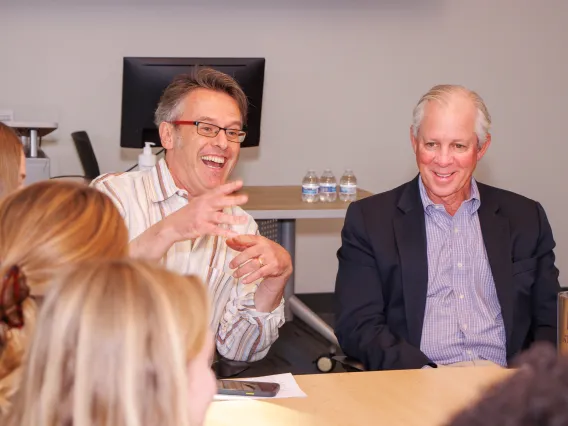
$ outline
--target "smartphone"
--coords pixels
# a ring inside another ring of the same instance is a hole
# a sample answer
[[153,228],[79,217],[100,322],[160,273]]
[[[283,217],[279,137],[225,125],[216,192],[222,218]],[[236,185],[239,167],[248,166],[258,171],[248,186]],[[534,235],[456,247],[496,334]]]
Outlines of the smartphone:
[[266,382],[243,381],[237,380],[217,380],[217,393],[227,395],[249,396],[268,397],[275,397],[281,387],[278,383]]

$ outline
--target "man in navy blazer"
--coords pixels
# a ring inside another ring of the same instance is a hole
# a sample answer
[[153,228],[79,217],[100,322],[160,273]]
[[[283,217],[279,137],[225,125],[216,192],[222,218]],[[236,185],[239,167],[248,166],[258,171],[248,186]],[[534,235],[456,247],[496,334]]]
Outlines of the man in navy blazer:
[[559,285],[554,253],[555,242],[545,212],[540,204],[520,195],[476,182],[472,174],[491,143],[489,130],[491,119],[484,102],[478,94],[461,86],[442,85],[434,87],[421,98],[414,110],[411,139],[420,174],[414,179],[393,190],[352,203],[348,209],[342,234],[342,245],[338,252],[339,266],[336,283],[336,334],[343,351],[373,370],[497,364],[506,367],[511,358],[535,341],[543,340],[557,344],[556,301]]

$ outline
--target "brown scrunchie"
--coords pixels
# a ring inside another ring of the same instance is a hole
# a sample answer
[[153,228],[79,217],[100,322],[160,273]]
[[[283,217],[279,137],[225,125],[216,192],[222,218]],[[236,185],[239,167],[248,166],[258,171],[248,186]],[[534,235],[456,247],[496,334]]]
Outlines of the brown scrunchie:
[[25,276],[19,267],[14,264],[6,273],[0,283],[0,323],[4,323],[10,328],[20,328],[24,326],[24,317],[22,305],[30,293]]

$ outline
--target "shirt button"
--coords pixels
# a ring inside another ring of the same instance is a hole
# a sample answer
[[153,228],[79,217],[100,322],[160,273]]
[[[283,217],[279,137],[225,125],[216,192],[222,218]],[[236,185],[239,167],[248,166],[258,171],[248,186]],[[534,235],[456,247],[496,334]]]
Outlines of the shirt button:
[[454,233],[458,234],[457,233],[459,232],[458,228],[454,228]]
[[469,356],[470,354],[471,356],[472,352],[471,350],[467,350],[466,352]]
[[458,268],[462,268],[463,264],[460,262],[457,263]]
[[468,328],[467,324],[463,324],[462,327],[464,330],[467,330],[467,326]]
[[464,295],[462,294],[460,294],[459,297],[460,299],[464,299]]

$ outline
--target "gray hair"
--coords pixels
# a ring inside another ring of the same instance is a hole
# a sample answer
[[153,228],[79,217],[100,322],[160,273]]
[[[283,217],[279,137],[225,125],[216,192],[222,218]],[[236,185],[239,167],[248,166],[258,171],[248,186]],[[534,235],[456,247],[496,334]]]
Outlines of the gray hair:
[[196,67],[192,73],[179,75],[173,80],[163,92],[156,110],[154,122],[158,128],[161,122],[167,122],[176,120],[183,112],[183,101],[188,94],[194,90],[201,88],[215,91],[225,93],[234,99],[237,103],[240,111],[243,124],[245,123],[248,111],[248,100],[244,92],[235,79],[228,75],[219,71],[209,68]]
[[462,86],[445,84],[446,85],[437,85],[431,88],[427,93],[422,96],[413,111],[412,131],[415,138],[418,136],[418,131],[424,116],[426,105],[431,101],[435,101],[439,103],[445,104],[449,103],[452,96],[456,94],[463,94],[471,100],[477,109],[477,114],[475,126],[475,130],[478,140],[478,148],[481,149],[486,141],[487,135],[489,133],[491,124],[491,117],[483,100],[477,93]]

